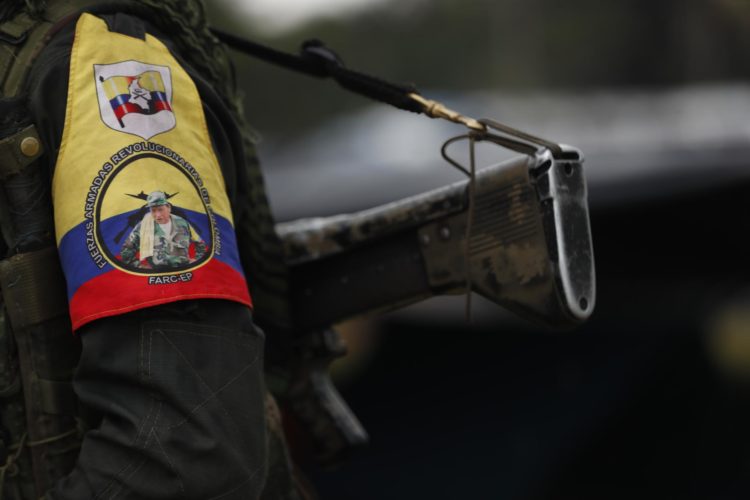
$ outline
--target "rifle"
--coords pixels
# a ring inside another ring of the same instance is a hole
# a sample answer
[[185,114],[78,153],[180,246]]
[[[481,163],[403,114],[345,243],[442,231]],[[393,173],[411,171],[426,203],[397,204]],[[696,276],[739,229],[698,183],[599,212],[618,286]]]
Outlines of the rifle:
[[482,170],[475,177],[429,192],[356,213],[323,218],[304,219],[276,225],[276,229],[283,242],[291,279],[291,307],[295,330],[309,333],[301,336],[284,362],[292,366],[278,395],[282,403],[308,431],[315,460],[325,464],[334,463],[367,441],[367,433],[337,392],[327,375],[328,363],[345,352],[341,342],[327,326],[351,316],[384,312],[440,294],[464,293],[471,290],[527,319],[555,328],[572,328],[590,317],[595,303],[595,277],[582,154],[572,147],[560,146],[524,134],[524,138],[497,136],[483,138],[525,154]]
[[[470,130],[468,134],[447,141],[442,150],[445,159],[469,175],[470,179],[430,192],[357,213],[326,218],[305,219],[276,225],[276,231],[282,240],[290,276],[290,311],[295,333],[291,341],[268,356],[269,386],[282,404],[308,431],[313,457],[323,464],[335,463],[353,449],[367,442],[367,433],[333,387],[326,370],[331,360],[346,351],[329,324],[356,315],[389,311],[439,294],[467,292],[467,305],[472,290],[522,316],[553,327],[573,327],[589,317],[595,304],[595,275],[581,151],[551,142],[489,120],[474,120],[420,95],[413,85],[396,84],[347,68],[338,55],[316,39],[303,42],[299,56],[279,51],[213,28],[212,33],[232,48],[269,63],[318,78],[332,78],[344,89],[405,110],[458,123]],[[488,141],[525,155],[474,174],[473,147],[476,141]],[[471,140],[472,163],[470,172],[446,155],[446,147],[457,139]]]

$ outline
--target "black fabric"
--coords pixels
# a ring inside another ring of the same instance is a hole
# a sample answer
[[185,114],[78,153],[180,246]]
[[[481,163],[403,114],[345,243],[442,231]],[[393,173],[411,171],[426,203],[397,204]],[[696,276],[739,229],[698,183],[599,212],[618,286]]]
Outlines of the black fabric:
[[95,321],[81,328],[82,354],[73,385],[82,403],[99,416],[98,429],[86,433],[77,466],[47,497],[56,500],[106,499],[131,500],[204,500],[215,498],[245,500],[259,497],[266,471],[265,408],[263,382],[263,335],[254,326],[248,309],[240,304],[216,300],[178,302]]
[[0,97],[0,139],[14,134],[27,125],[31,124],[27,107],[26,96],[19,96],[15,97]]
[[47,153],[46,162],[49,166],[50,174],[58,154],[63,132],[68,89],[70,54],[75,31],[75,23],[71,22],[64,26],[43,50],[30,72],[28,80],[28,106],[33,122],[36,126],[42,142]]
[[145,36],[146,32],[144,23],[141,20],[126,14],[118,13],[109,18],[108,26],[110,31],[115,32],[135,38],[145,40]]

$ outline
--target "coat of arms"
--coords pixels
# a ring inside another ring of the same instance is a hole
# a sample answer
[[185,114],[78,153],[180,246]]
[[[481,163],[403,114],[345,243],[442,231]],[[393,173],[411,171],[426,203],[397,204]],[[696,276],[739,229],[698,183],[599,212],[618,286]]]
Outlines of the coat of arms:
[[132,60],[112,64],[94,65],[94,71],[101,118],[106,125],[115,130],[135,135],[147,140],[154,136],[174,128],[176,121],[172,108],[172,85],[169,67],[147,64]]

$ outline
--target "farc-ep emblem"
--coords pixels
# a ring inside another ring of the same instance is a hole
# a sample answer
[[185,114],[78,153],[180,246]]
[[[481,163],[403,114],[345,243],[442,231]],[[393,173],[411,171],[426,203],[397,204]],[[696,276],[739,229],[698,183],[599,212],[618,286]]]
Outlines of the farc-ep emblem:
[[175,127],[176,119],[172,109],[172,83],[169,67],[142,63],[142,62],[130,60],[112,64],[94,65],[94,73],[101,118],[106,125],[115,130],[138,136],[146,140]]

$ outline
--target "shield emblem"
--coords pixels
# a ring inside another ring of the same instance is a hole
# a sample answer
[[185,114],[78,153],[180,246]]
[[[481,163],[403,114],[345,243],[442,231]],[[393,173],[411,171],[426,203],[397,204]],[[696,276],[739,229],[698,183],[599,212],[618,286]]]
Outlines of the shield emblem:
[[138,61],[130,60],[112,64],[94,65],[94,74],[101,119],[106,125],[114,130],[138,136],[146,140],[175,127],[176,119],[172,109],[172,81],[169,67],[143,63]]

